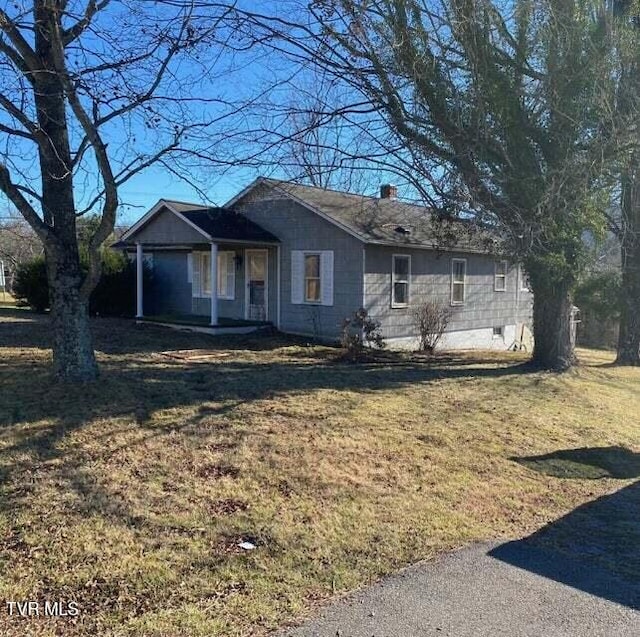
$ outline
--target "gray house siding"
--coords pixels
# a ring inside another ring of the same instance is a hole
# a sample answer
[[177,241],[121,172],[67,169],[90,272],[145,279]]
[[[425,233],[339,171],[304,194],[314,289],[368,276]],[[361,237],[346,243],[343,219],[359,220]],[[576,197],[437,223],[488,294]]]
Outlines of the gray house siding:
[[[236,208],[253,221],[278,237],[281,242],[281,331],[304,334],[327,338],[335,338],[339,336],[344,318],[350,315],[362,305],[362,284],[363,278],[362,257],[363,243],[359,240],[296,202],[263,191],[260,195],[239,201]],[[291,250],[330,250],[334,252],[334,297],[332,306],[312,304],[292,304],[291,275]]]
[[[239,298],[236,290],[236,296],[234,300],[218,299],[218,313],[220,317],[240,319],[244,318],[244,306],[243,299]],[[211,316],[211,303],[209,297],[195,297],[192,299],[191,312],[196,315]],[[236,289],[238,287],[240,277],[237,274],[236,281]]]
[[137,242],[152,244],[181,244],[200,243],[207,240],[202,234],[190,226],[169,210],[163,209],[148,223],[139,230],[135,236]]
[[187,314],[191,312],[191,285],[188,281],[187,272],[187,251],[154,251],[153,256],[153,278],[150,302],[147,308],[147,294],[145,294],[145,313],[164,314]]
[[[416,307],[428,299],[435,298],[449,305],[451,301],[451,277],[452,259],[461,258],[467,261],[465,304],[453,306],[453,317],[449,325],[448,331],[476,330],[530,322],[532,295],[526,291],[521,291],[517,264],[509,266],[506,283],[506,291],[494,291],[495,259],[487,255],[437,252],[430,250],[368,245],[366,249],[365,264],[365,307],[375,319],[380,321],[384,336],[388,338],[404,338],[416,335],[412,314]],[[411,257],[410,295],[408,307],[391,308],[391,280],[392,258],[393,254],[405,254]]]

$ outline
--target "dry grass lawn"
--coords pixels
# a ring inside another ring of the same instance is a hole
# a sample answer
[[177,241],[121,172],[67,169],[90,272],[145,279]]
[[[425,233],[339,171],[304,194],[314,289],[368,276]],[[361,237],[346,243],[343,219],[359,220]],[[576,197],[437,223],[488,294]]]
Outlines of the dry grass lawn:
[[[563,376],[529,370],[521,355],[477,353],[429,361],[399,354],[358,366],[335,362],[335,351],[285,339],[215,338],[112,320],[95,320],[94,329],[103,373],[99,382],[86,386],[57,386],[48,377],[47,320],[24,311],[3,309],[0,316],[0,597],[6,600],[62,600],[79,602],[82,613],[77,619],[18,619],[0,611],[0,634],[8,637],[30,635],[179,637],[260,635],[302,617],[332,596],[360,587],[402,566],[480,539],[517,537],[532,532],[581,505],[630,484],[638,474],[635,451],[640,448],[640,370],[611,368],[609,353],[582,352],[584,366]],[[578,456],[523,459],[572,449],[621,446],[626,470]],[[184,352],[168,357],[160,351],[202,350],[194,360]],[[257,549],[244,552],[237,544],[246,539]]]

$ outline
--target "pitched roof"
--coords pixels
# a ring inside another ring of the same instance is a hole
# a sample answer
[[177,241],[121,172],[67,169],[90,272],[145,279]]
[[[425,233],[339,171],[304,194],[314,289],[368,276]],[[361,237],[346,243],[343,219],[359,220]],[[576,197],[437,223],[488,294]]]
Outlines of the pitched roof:
[[164,199],[160,199],[157,204],[132,226],[113,247],[124,247],[131,244],[130,240],[141,228],[147,224],[162,210],[169,210],[202,234],[204,240],[214,240],[271,243],[278,243],[280,239],[240,213],[227,208],[215,207],[209,207],[191,203]]
[[226,205],[231,206],[256,186],[263,184],[289,196],[307,207],[320,213],[368,243],[376,243],[422,247],[460,248],[468,250],[486,252],[494,242],[495,236],[473,223],[462,220],[441,220],[433,210],[427,207],[394,199],[360,195],[268,178],[260,178]]

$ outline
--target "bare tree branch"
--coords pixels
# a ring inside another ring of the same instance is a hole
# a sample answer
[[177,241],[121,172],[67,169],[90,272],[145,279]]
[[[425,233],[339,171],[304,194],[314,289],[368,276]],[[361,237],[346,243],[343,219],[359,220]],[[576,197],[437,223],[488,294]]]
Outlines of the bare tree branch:
[[7,196],[28,222],[43,242],[50,239],[52,235],[50,228],[44,224],[38,215],[35,210],[22,194],[20,190],[12,181],[8,168],[4,164],[0,164],[0,188]]
[[61,40],[64,47],[66,47],[76,39],[81,36],[92,21],[96,13],[106,8],[110,2],[110,0],[102,0],[99,2],[96,0],[89,0],[85,9],[84,16],[71,27],[62,32]]

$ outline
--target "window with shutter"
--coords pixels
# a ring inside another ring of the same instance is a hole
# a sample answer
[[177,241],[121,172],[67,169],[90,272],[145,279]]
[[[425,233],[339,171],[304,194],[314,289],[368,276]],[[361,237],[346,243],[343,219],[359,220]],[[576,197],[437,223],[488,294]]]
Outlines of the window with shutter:
[[304,252],[297,250],[291,251],[291,304],[304,304]]
[[333,302],[334,255],[333,251],[291,251],[291,304],[318,304],[332,306]]
[[192,253],[192,297],[202,297],[201,284],[201,253]]
[[[202,252],[188,254],[188,276],[192,283],[192,296],[202,298],[211,297],[211,254]],[[217,284],[218,298],[226,300],[235,300],[235,252],[231,251],[218,252]]]

